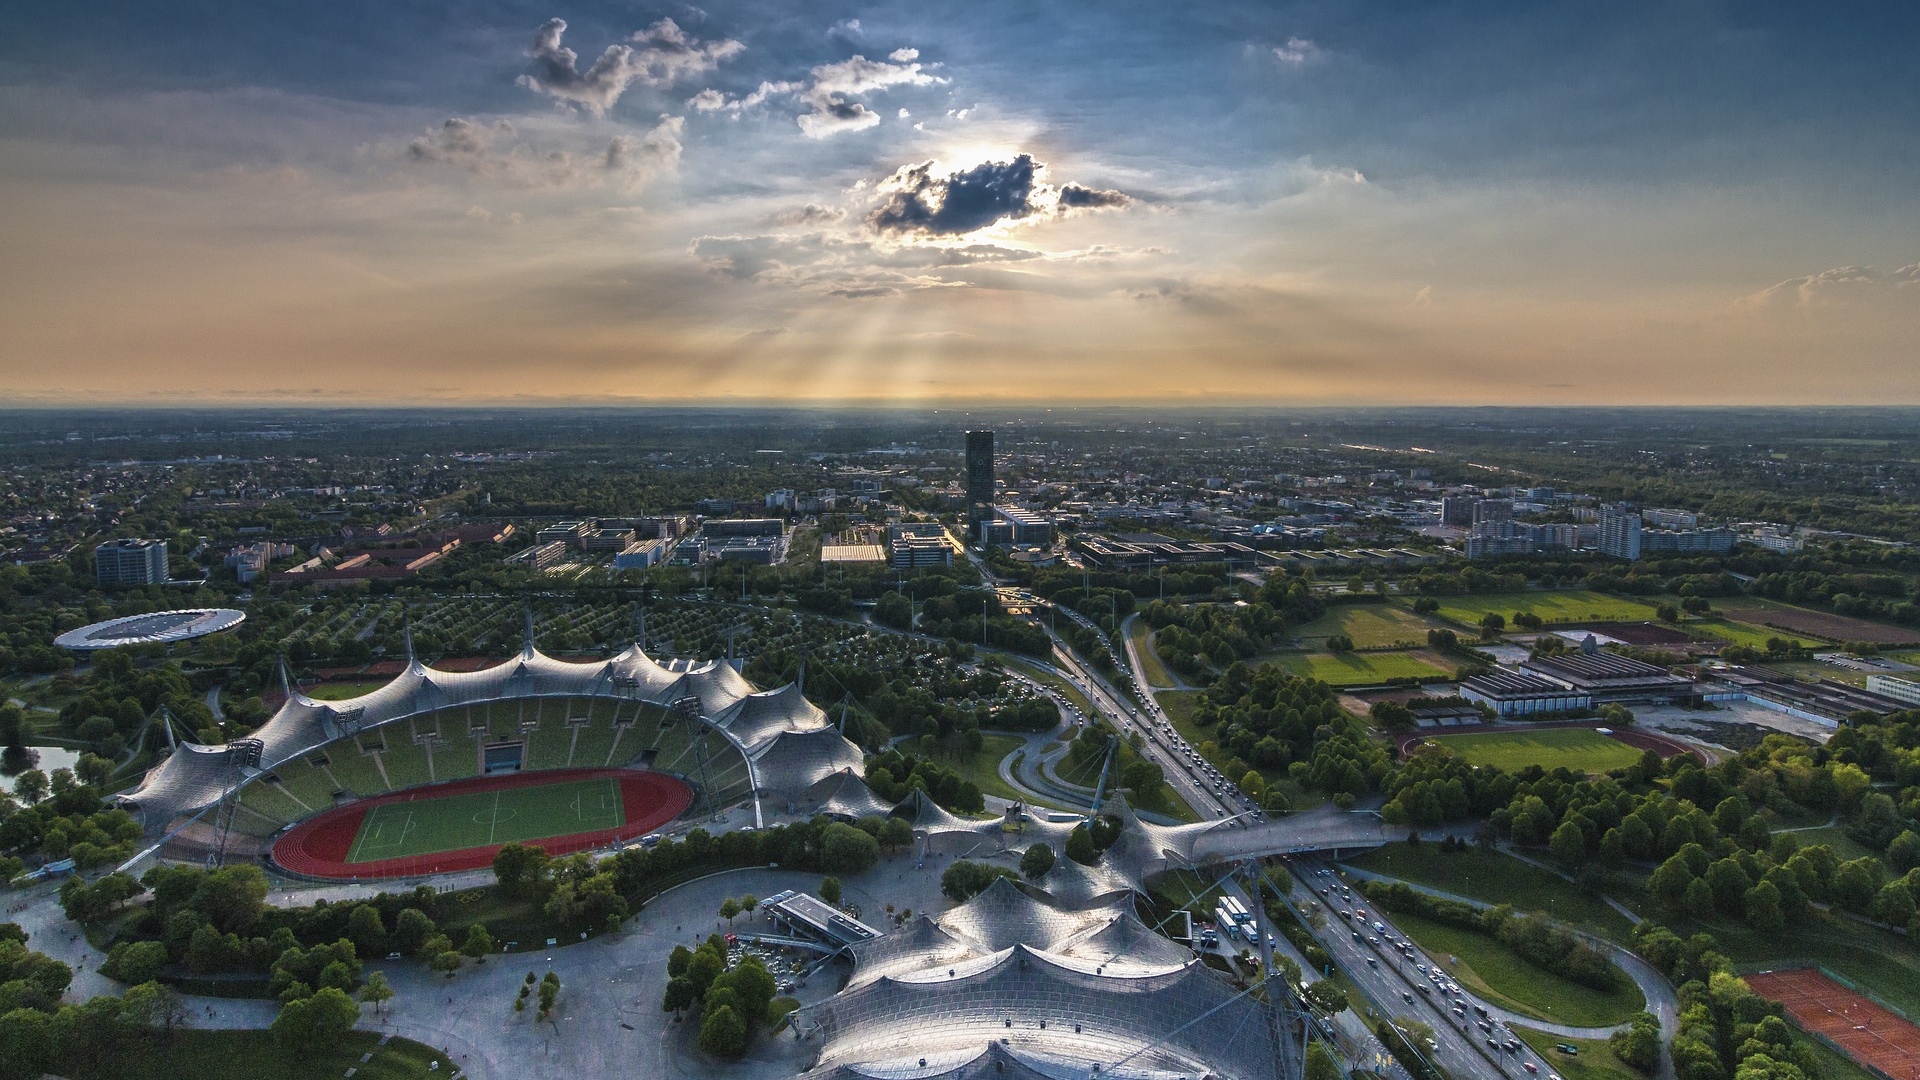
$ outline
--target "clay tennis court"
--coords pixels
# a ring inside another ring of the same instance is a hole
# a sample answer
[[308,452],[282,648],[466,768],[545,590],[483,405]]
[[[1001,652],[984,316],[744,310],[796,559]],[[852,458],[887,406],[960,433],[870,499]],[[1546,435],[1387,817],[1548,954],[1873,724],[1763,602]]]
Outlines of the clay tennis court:
[[1745,976],[1745,981],[1759,994],[1780,1002],[1795,1022],[1805,1030],[1825,1036],[1861,1064],[1868,1065],[1897,1080],[1920,1080],[1920,1027],[1812,969],[1766,972]]

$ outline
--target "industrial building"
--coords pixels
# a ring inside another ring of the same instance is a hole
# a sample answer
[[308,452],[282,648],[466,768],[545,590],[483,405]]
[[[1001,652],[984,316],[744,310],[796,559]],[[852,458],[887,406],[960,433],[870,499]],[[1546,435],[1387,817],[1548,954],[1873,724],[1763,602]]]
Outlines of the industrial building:
[[1521,664],[1522,673],[1538,677],[1588,695],[1596,706],[1616,702],[1653,701],[1670,702],[1691,698],[1696,694],[1695,684],[1690,680],[1670,673],[1660,667],[1617,654],[1601,651],[1595,638],[1590,635],[1582,642],[1579,652],[1532,657]]

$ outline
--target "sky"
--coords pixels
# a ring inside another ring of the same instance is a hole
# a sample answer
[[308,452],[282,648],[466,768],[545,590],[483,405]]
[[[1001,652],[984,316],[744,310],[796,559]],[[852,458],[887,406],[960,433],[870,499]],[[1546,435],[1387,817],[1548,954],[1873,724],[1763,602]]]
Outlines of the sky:
[[100,2],[15,8],[0,43],[0,403],[858,403],[1697,404],[1920,403],[1920,9],[1911,4],[1079,2],[645,4],[572,1]]

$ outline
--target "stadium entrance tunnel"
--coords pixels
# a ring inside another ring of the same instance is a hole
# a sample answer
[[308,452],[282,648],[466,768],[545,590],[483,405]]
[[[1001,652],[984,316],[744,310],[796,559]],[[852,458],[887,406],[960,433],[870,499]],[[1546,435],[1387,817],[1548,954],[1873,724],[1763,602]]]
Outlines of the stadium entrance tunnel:
[[283,871],[304,877],[331,880],[378,879],[463,871],[488,867],[503,844],[517,841],[541,847],[552,857],[606,847],[652,833],[687,811],[695,798],[691,786],[662,773],[625,769],[568,769],[527,773],[510,772],[428,786],[356,801],[324,812],[297,825],[273,844],[270,860]]

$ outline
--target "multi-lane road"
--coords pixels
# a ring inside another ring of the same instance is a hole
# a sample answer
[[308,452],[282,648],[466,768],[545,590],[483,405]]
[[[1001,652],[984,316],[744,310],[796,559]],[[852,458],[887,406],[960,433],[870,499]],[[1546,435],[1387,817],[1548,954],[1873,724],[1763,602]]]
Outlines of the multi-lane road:
[[1422,952],[1362,895],[1316,859],[1290,862],[1296,887],[1286,901],[1354,985],[1386,1016],[1417,1019],[1433,1030],[1433,1045],[1423,1048],[1450,1076],[1546,1078],[1556,1075],[1556,1069],[1492,1017],[1490,1009],[1447,976],[1445,960]]

